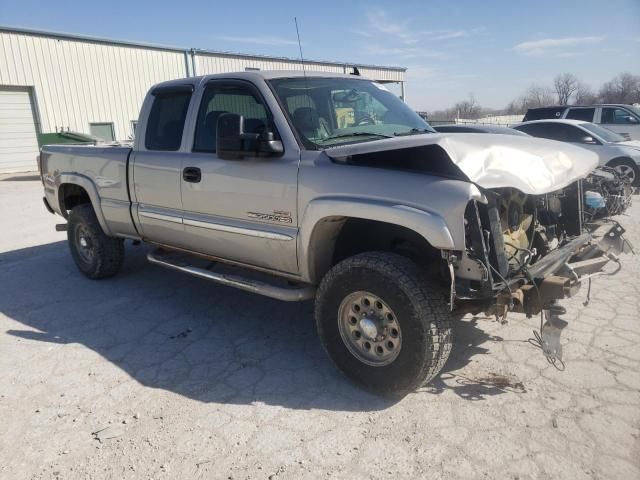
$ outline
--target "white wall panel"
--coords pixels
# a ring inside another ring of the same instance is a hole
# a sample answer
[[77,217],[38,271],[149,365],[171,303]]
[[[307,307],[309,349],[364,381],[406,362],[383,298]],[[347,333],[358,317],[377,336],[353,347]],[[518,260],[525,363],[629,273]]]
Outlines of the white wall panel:
[[130,134],[130,122],[137,118],[144,95],[150,86],[161,81],[185,77],[184,52],[85,41],[8,32],[0,32],[0,86],[33,86],[35,94],[43,132],[52,132],[63,128],[88,133],[90,122],[114,122],[117,139],[126,139]]
[[[23,30],[0,28],[0,86],[31,87],[41,132],[46,133],[68,128],[74,131],[89,132],[89,122],[114,122],[116,139],[125,140],[131,133],[131,121],[136,119],[145,94],[151,85],[159,82],[188,76],[184,50],[176,49]],[[301,62],[291,59],[210,52],[198,52],[195,57],[197,75],[238,71],[254,68],[262,70],[302,70]],[[401,68],[359,67],[362,76],[383,81],[404,81],[404,72]],[[310,71],[345,72],[345,66],[340,63],[308,61],[305,67]]]
[[0,173],[12,172],[31,171],[37,168],[36,158],[38,154],[38,148],[36,124],[33,114],[31,97],[28,89],[0,88]]

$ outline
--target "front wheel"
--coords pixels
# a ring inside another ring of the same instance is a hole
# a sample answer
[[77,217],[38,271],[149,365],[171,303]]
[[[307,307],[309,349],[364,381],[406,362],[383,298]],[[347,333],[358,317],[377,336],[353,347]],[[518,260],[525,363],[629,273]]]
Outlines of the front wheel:
[[382,252],[370,252],[351,257],[334,266],[322,281],[316,299],[316,319],[319,336],[325,349],[338,368],[354,381],[379,394],[401,396],[430,381],[440,372],[449,355],[452,340],[449,322],[450,313],[444,294],[411,260],[395,254]]
[[616,159],[609,162],[607,165],[612,168],[620,175],[625,179],[634,187],[640,186],[640,171],[637,165],[632,160],[624,158]]

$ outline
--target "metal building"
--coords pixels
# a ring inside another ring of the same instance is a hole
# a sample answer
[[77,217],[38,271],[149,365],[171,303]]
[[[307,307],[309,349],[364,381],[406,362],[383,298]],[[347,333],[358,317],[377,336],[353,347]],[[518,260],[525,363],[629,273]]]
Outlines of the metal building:
[[[150,86],[160,81],[204,74],[256,69],[265,70],[301,70],[303,65],[296,59],[178,48],[6,27],[0,27],[0,173],[35,170],[39,145],[59,141],[58,132],[84,132],[108,140],[125,140],[133,136],[139,110],[145,94]],[[361,75],[386,83],[398,83],[404,97],[405,68],[310,60],[304,60],[307,70],[347,73],[357,67]]]

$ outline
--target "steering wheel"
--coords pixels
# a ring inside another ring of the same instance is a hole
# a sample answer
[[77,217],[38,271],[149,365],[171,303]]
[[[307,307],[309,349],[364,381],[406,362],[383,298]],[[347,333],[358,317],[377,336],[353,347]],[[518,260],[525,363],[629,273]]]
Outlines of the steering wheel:
[[363,115],[363,116],[356,120],[356,121],[355,125],[358,126],[375,125],[375,120],[371,117],[368,115]]

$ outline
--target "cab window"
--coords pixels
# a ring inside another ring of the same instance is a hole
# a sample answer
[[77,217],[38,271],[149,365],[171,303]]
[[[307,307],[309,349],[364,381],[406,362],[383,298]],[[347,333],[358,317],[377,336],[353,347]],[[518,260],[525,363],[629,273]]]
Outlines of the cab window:
[[169,91],[161,91],[155,94],[155,98],[151,109],[145,134],[145,146],[147,150],[172,151],[177,151],[180,147],[188,108],[191,97],[191,91]]
[[219,117],[226,113],[234,113],[244,117],[244,128],[246,133],[263,133],[267,131],[273,131],[271,119],[263,102],[249,87],[235,84],[231,85],[214,85],[206,88],[198,113],[193,150],[201,152],[216,152],[216,130]]
[[626,110],[621,108],[603,107],[602,112],[601,124],[635,124],[639,123],[638,119]]
[[570,108],[566,116],[567,119],[581,120],[582,121],[593,122],[595,112],[595,108]]

